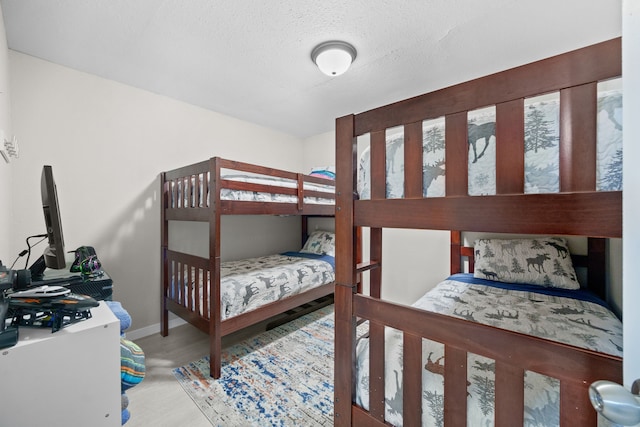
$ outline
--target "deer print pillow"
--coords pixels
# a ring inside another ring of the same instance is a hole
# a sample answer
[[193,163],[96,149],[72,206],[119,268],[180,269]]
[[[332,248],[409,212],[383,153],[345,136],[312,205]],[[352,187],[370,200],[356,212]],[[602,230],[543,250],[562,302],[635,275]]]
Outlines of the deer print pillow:
[[300,252],[312,253],[322,255],[335,256],[335,233],[328,231],[314,231],[309,237]]
[[566,240],[558,237],[541,237],[533,239],[479,239],[474,243],[475,261],[474,277],[503,282],[534,284],[539,286],[567,289],[580,289],[574,269]]

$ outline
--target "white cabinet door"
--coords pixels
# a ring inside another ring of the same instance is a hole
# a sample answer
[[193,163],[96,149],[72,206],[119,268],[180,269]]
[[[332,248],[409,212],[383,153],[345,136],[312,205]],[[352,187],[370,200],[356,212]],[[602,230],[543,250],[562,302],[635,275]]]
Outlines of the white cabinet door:
[[54,426],[78,426],[115,427],[121,425],[120,346],[120,323],[105,303],[101,302],[99,307],[91,309],[92,317],[65,327],[53,334],[49,328],[19,327],[19,340],[16,346],[0,350],[0,378],[2,382],[0,389],[0,424],[13,427]]

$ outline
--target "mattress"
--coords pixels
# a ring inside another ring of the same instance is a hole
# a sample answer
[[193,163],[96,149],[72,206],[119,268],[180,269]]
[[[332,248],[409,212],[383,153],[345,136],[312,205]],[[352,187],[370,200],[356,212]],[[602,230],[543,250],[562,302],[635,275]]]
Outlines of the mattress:
[[[289,252],[282,254],[277,254],[234,261],[223,262],[221,266],[221,321],[255,309],[265,304],[286,298],[335,281],[334,258],[330,256],[296,252]],[[200,316],[204,315],[204,310],[208,311],[209,307],[203,307],[202,300],[199,305],[201,309]],[[201,289],[206,283],[199,283]],[[204,293],[200,290],[200,297]]]
[[[251,201],[281,203],[297,203],[298,199],[296,195],[249,191],[222,188],[220,192],[220,200]],[[297,188],[298,184],[296,180],[259,175],[243,174],[225,174],[220,177],[226,180],[266,185],[285,189]],[[203,197],[196,199],[196,192],[182,188],[183,184],[172,182],[172,186],[177,184],[180,188],[174,189],[175,193],[183,195],[171,201],[173,208],[188,206],[193,207],[204,207],[209,206],[209,192]],[[333,195],[336,191],[332,180],[331,183],[326,185],[308,182],[304,182],[304,190],[321,192]],[[191,188],[199,188],[198,194],[202,195],[204,191],[204,183],[209,182],[209,173],[203,173],[198,178],[198,184],[193,176],[191,180]],[[334,205],[336,201],[332,198],[314,197],[304,197],[304,203],[313,204],[323,204]]]
[[[222,189],[220,196],[222,200],[257,201],[287,203],[297,203],[297,196],[290,195],[260,192],[245,191],[226,189]],[[253,183],[288,188],[297,188],[297,181],[282,178],[264,177],[245,175],[226,175],[221,177],[228,180]],[[304,182],[304,190],[323,192],[331,194],[335,193],[335,185],[326,185]],[[317,197],[305,197],[304,202],[315,204],[335,204],[334,199],[328,199]]]
[[[489,281],[473,278],[471,274],[453,275],[439,284],[413,304],[414,307],[469,320],[622,357],[622,325],[615,315],[595,298],[584,296],[581,291],[562,290],[558,292],[538,287],[543,293],[534,292],[529,289],[523,291],[507,286],[494,287]],[[557,380],[528,370],[525,374],[525,412],[523,416],[523,426],[559,426],[559,384]],[[468,357],[468,425],[493,425],[494,415],[493,409],[494,361],[471,353]],[[440,373],[444,363],[444,345],[423,339],[422,361],[424,366],[422,377],[423,388],[422,425],[443,426],[443,402],[444,378]],[[385,418],[394,425],[402,425],[402,333],[388,327],[385,332],[386,345],[385,390]],[[368,357],[369,340],[365,338],[357,342],[356,389],[356,403],[367,409],[369,404],[368,387],[369,362]],[[571,298],[572,292],[580,299]]]

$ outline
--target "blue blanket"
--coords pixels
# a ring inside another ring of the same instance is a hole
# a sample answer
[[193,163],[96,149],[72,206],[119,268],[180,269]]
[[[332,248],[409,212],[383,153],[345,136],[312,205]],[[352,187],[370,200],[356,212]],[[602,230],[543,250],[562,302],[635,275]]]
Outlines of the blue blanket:
[[285,252],[281,254],[281,255],[311,259],[315,259],[319,260],[324,261],[330,264],[335,271],[335,257],[328,255],[321,255],[312,253],[302,252],[295,252],[291,251],[289,252]]
[[569,298],[596,303],[604,307],[609,308],[608,304],[593,293],[585,289],[571,290],[565,289],[544,287],[539,285],[512,283],[494,281],[475,277],[470,273],[460,273],[450,276],[448,279],[470,284],[479,284],[504,289],[510,289],[549,295]]

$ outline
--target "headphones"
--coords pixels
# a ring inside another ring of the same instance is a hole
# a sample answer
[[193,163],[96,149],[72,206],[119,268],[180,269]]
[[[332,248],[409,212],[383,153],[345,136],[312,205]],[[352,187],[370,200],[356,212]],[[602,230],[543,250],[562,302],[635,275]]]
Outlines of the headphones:
[[101,269],[101,264],[96,255],[92,255],[87,258],[83,259],[80,263],[80,269],[81,273],[85,275],[95,273]]
[[97,272],[101,270],[101,264],[99,260],[93,247],[87,246],[82,246],[75,250],[75,260],[72,265],[70,271],[73,272],[79,272],[85,275],[89,275]]

